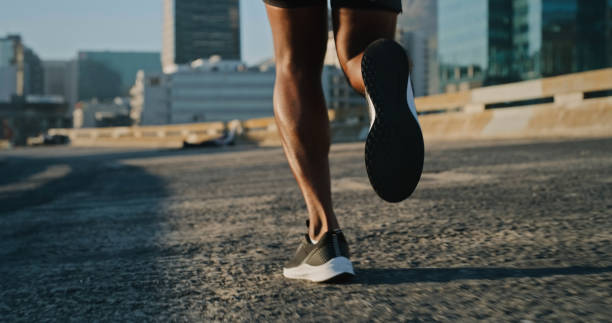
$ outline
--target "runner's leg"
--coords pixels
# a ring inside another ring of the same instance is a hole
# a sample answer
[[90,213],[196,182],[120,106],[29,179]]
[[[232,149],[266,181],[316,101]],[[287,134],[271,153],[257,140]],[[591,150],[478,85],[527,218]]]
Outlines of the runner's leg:
[[330,145],[330,132],[329,121],[321,83],[321,75],[327,40],[327,8],[326,3],[314,6],[295,8],[282,8],[266,4],[267,12],[273,35],[276,63],[276,80],[274,92],[274,113],[284,150],[290,166],[304,197],[308,209],[310,224],[309,233],[311,238],[318,239],[326,232],[339,228],[338,222],[333,211],[332,205],[328,156]]

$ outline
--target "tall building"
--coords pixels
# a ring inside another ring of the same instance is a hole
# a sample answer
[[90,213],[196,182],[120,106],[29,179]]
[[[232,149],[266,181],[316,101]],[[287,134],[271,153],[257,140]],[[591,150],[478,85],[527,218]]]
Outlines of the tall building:
[[25,47],[24,50],[24,58],[25,66],[24,70],[25,76],[24,75],[25,85],[24,90],[25,94],[38,95],[42,95],[44,92],[44,71],[42,61],[38,56],[32,49]]
[[44,95],[57,95],[65,97],[68,87],[66,76],[68,68],[68,61],[53,60],[53,61],[43,61],[44,75]]
[[45,75],[42,62],[33,50],[24,45],[19,35],[9,35],[4,38],[0,38],[0,139],[5,139],[16,145],[25,145],[28,137],[35,136],[53,127],[64,127],[69,125],[68,108],[62,98],[44,96],[44,79]]
[[52,60],[48,61],[43,61],[44,77],[44,94],[51,96],[61,96],[72,107],[77,101],[77,95],[76,91],[77,83],[77,65],[75,60]]
[[0,38],[0,101],[10,102],[13,96],[42,95],[44,90],[44,73],[41,61],[34,51],[24,45],[19,35],[9,35],[4,38]]
[[44,79],[44,88],[43,92],[45,96],[61,97],[68,105],[69,107],[73,107],[77,100],[77,61],[73,59],[74,60],[55,60],[43,61]]
[[17,94],[17,74],[18,64],[16,58],[16,50],[15,41],[8,37],[6,38],[0,38],[0,102],[6,102],[10,101],[12,96]]
[[437,23],[437,13],[438,1],[432,0],[402,0],[402,4],[403,12],[398,17],[397,24],[399,29],[406,31],[418,31],[423,33],[429,37],[436,35],[438,26]]
[[440,65],[440,87],[443,92],[463,90],[484,85],[492,85],[608,67],[612,65],[612,56],[610,50],[612,39],[612,0],[474,0],[470,1],[454,0],[439,0],[438,13],[438,58]]
[[169,71],[176,65],[187,64],[197,59],[207,59],[214,55],[219,55],[225,60],[241,60],[239,12],[239,0],[164,0],[163,7],[164,14],[163,35],[162,64],[165,71]]
[[511,0],[473,0],[468,2],[460,0],[440,0],[438,10],[438,56],[440,67],[440,85],[443,92],[462,90],[487,85],[516,81],[517,77],[512,72],[512,19],[513,13]]
[[129,91],[135,80],[137,72],[141,70],[152,73],[161,72],[160,55],[158,52],[121,52],[99,51],[82,51],[78,53],[77,60],[78,69],[77,94],[78,100],[88,100],[95,98],[102,100],[106,100],[129,95]]
[[436,54],[437,40],[437,11],[438,1],[430,0],[402,0],[403,13],[398,16],[396,39],[407,51],[412,62],[413,69],[411,78],[414,88],[416,96],[421,96],[438,93],[438,75]]
[[591,0],[587,1],[573,0],[514,0],[514,46],[517,50],[514,67],[522,78],[544,77],[608,67],[612,65],[612,56],[610,49],[612,42],[612,1],[604,0]]
[[411,80],[414,91],[414,95],[418,97],[429,94],[429,88],[430,78],[429,71],[431,67],[431,52],[428,46],[429,44],[423,32],[413,31],[403,31],[398,28],[396,37],[397,41],[406,49],[409,54],[411,65]]

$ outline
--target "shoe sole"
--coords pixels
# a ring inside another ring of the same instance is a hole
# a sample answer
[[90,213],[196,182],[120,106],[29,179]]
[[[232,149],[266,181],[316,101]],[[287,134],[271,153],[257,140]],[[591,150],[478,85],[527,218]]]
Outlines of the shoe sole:
[[383,199],[389,202],[399,202],[409,197],[416,188],[422,173],[424,157],[424,142],[420,126],[417,119],[412,88],[409,83],[410,77],[408,58],[403,48],[394,41],[381,39],[371,44],[365,51],[362,61],[362,73],[367,93],[367,97],[375,111],[375,116],[366,140],[365,151],[365,160],[366,168],[370,182],[376,193]]
[[314,282],[325,282],[340,276],[346,276],[347,274],[353,276],[354,272],[351,261],[345,257],[336,257],[323,264],[318,266],[314,266],[304,263],[296,267],[290,268],[283,268],[283,276],[290,279],[299,279],[308,280]]

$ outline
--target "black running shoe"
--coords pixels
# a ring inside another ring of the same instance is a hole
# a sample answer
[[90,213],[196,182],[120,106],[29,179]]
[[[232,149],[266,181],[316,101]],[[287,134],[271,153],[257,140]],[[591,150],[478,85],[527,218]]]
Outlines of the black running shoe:
[[416,111],[412,86],[411,87],[409,61],[405,51],[395,40],[379,39],[368,46],[364,53],[362,61],[362,73],[366,90],[366,97],[370,110],[371,124],[365,147],[365,162],[369,179],[376,193],[383,199],[389,202],[399,202],[410,196],[415,189],[420,179],[423,167],[424,155],[424,142]]
[[295,279],[302,279],[314,282],[324,282],[347,276],[353,276],[354,272],[352,264],[349,258],[349,250],[348,245],[342,231],[338,230],[331,232],[327,232],[316,244],[312,244],[308,235],[304,235],[295,255],[283,268],[283,274],[286,278]]

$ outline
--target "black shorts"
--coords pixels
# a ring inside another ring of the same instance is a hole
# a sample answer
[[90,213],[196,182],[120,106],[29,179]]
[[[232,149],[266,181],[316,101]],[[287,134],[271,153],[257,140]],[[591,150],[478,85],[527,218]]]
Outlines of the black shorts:
[[[331,8],[339,8],[343,7],[348,8],[371,9],[389,10],[398,13],[402,12],[401,0],[331,0]],[[287,8],[293,8],[313,6],[322,5],[326,4],[327,0],[262,0],[266,3],[272,6]]]

